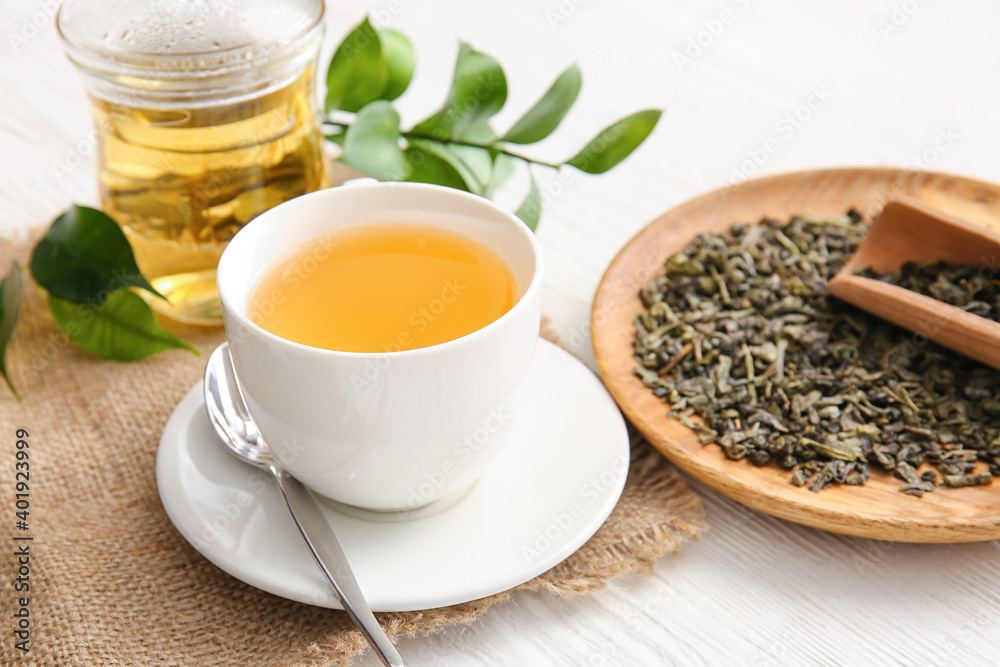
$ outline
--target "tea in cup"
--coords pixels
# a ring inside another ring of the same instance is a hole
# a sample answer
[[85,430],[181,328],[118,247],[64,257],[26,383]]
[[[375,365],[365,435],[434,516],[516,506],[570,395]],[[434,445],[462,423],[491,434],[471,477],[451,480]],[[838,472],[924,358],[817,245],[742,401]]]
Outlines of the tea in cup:
[[319,494],[348,505],[377,511],[406,511],[455,496],[481,477],[512,435],[512,420],[525,409],[521,387],[530,369],[538,337],[542,252],[533,234],[519,219],[483,198],[444,187],[411,183],[373,183],[342,186],[304,195],[267,211],[248,224],[229,244],[219,264],[218,283],[229,345],[238,380],[249,410],[277,459],[288,471]]

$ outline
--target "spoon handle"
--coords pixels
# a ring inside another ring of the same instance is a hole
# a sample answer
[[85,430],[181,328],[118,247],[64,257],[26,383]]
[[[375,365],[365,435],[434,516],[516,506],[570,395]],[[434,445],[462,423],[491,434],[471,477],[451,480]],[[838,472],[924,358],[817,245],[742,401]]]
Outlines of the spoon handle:
[[282,492],[293,518],[317,563],[333,587],[344,608],[375,650],[382,662],[389,667],[405,667],[404,661],[379,624],[366,601],[339,543],[316,502],[302,484],[280,467],[272,465],[269,468]]

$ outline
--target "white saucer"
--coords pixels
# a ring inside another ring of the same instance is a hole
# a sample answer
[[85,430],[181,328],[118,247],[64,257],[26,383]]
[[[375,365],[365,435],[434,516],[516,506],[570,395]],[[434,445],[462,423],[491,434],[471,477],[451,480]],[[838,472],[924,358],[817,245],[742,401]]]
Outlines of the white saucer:
[[[487,474],[460,501],[434,515],[401,522],[377,522],[343,514],[325,502],[320,503],[374,611],[404,611],[435,608],[474,600],[515,587],[556,565],[578,549],[597,531],[617,502],[628,474],[629,442],[622,415],[596,376],[583,364],[553,344],[540,340],[525,391],[530,391],[532,409],[513,421],[515,436]],[[341,608],[299,534],[278,491],[267,474],[235,459],[218,440],[206,417],[200,382],[179,403],[164,429],[157,456],[157,482],[164,507],[179,532],[211,562],[238,579],[276,595],[319,606]]]

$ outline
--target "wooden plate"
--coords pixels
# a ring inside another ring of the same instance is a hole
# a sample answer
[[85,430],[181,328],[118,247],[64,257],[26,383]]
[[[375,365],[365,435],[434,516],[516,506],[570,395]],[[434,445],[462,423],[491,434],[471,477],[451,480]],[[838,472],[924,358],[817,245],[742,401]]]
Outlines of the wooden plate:
[[697,233],[708,230],[721,231],[738,221],[755,223],[765,214],[782,220],[797,212],[840,215],[853,205],[870,220],[888,200],[903,193],[963,218],[1000,230],[1000,186],[955,175],[885,168],[843,168],[789,173],[763,178],[706,194],[673,209],[643,229],[621,250],[606,272],[596,293],[591,318],[594,353],[605,383],[627,417],[663,453],[684,471],[744,505],[784,519],[834,532],[877,539],[910,542],[965,542],[1000,538],[1000,480],[987,487],[937,490],[918,499],[899,491],[899,481],[876,470],[863,488],[836,486],[817,493],[789,484],[790,472],[774,467],[756,467],[746,461],[727,461],[718,445],[702,445],[693,431],[667,417],[667,406],[633,375],[633,317],[643,309],[637,291],[662,273],[662,263],[669,254],[684,248]]

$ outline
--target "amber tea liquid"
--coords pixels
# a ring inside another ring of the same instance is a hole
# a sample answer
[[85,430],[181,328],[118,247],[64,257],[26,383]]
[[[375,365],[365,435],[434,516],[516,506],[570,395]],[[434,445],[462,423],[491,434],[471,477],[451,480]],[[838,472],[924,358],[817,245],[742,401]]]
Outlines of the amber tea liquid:
[[269,269],[255,288],[249,303],[250,319],[263,328],[287,340],[321,348],[350,352],[388,352],[426,347],[459,338],[490,324],[509,310],[515,302],[516,286],[510,269],[493,250],[460,234],[424,225],[410,224],[378,224],[346,229],[304,245],[297,253]]
[[221,315],[215,283],[215,268],[227,241],[246,223],[265,210],[294,197],[328,185],[321,153],[321,138],[311,105],[313,67],[308,68],[287,86],[251,99],[201,108],[187,108],[173,102],[161,109],[109,103],[91,95],[92,110],[102,139],[99,157],[99,185],[103,208],[121,224],[133,248],[140,270],[171,303],[150,299],[152,306],[176,319],[197,323],[220,323]]

